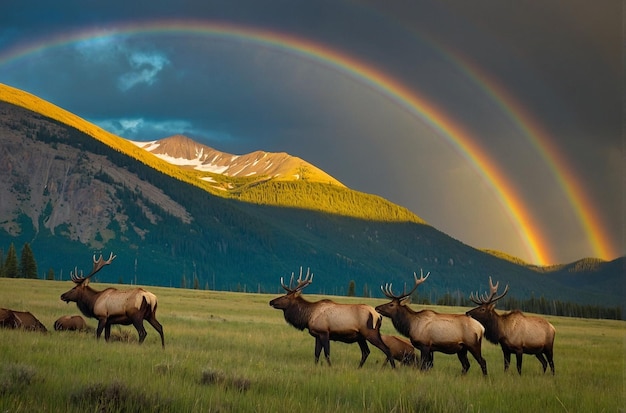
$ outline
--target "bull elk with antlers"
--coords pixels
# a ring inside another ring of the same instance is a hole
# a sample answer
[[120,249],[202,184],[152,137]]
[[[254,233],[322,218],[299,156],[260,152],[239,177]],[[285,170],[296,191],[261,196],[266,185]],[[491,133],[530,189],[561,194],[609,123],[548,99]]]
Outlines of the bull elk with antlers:
[[490,288],[490,294],[480,295],[472,293],[469,298],[479,306],[466,313],[480,322],[485,328],[485,338],[495,344],[500,344],[504,357],[504,371],[508,370],[512,352],[516,355],[518,373],[521,375],[523,353],[534,354],[541,363],[544,374],[549,363],[553,375],[555,373],[553,359],[553,347],[555,336],[555,329],[553,325],[541,317],[524,315],[521,311],[515,310],[500,316],[494,309],[497,301],[504,297],[508,291],[508,284],[502,294],[496,296],[499,282],[494,285],[490,276],[489,280]]
[[433,352],[438,351],[447,354],[457,354],[462,366],[462,373],[465,374],[471,367],[467,356],[468,350],[481,366],[483,374],[487,376],[487,364],[481,353],[482,338],[484,333],[484,328],[480,323],[464,314],[441,314],[431,310],[414,311],[407,305],[408,299],[418,286],[426,280],[430,273],[425,276],[421,273],[420,279],[414,272],[415,284],[411,291],[399,295],[393,294],[391,283],[380,287],[384,295],[391,299],[389,303],[377,306],[376,311],[391,319],[394,326],[398,332],[409,338],[414,347],[420,350],[420,369],[427,370],[433,367]]
[[306,328],[315,339],[315,363],[319,363],[319,358],[322,348],[328,364],[331,365],[330,354],[330,341],[338,341],[346,343],[358,342],[362,355],[359,367],[363,365],[370,353],[367,343],[368,341],[385,353],[388,361],[395,369],[395,363],[390,351],[381,338],[380,331],[382,316],[375,311],[373,307],[363,304],[339,304],[327,299],[314,302],[307,301],[301,295],[301,291],[312,282],[313,274],[308,272],[303,280],[301,268],[296,287],[292,287],[294,275],[292,274],[289,286],[285,285],[281,277],[281,286],[288,293],[270,301],[270,306],[277,309],[283,310],[285,320],[300,331]]
[[147,333],[143,325],[144,320],[148,321],[160,335],[163,348],[164,346],[164,338],[162,325],[156,320],[157,299],[155,295],[141,288],[136,288],[122,291],[114,288],[108,288],[102,291],[93,290],[89,285],[89,279],[105,266],[110,264],[115,257],[112,252],[108,260],[104,260],[102,254],[98,260],[93,255],[93,270],[86,276],[78,276],[76,268],[71,274],[71,279],[77,286],[61,295],[60,299],[67,303],[71,301],[76,303],[79,309],[85,316],[98,319],[96,335],[99,339],[103,329],[105,333],[105,340],[109,342],[111,325],[115,324],[128,325],[132,324],[136,329],[139,335],[139,344],[144,341]]

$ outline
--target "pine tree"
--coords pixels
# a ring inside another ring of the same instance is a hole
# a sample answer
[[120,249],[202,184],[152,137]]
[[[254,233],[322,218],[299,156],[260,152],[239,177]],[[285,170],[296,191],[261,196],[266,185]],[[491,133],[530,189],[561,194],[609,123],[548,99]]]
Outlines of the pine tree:
[[7,256],[5,261],[4,268],[5,276],[9,278],[18,278],[18,263],[17,254],[13,243],[11,243],[7,252]]
[[20,277],[34,279],[38,278],[37,265],[31,248],[30,247],[29,243],[25,243],[23,247],[21,252],[20,271]]
[[55,280],[55,274],[53,268],[49,268],[48,272],[47,273],[46,279],[49,280]]
[[348,289],[347,296],[352,297],[356,296],[355,295],[355,286],[356,288],[355,281],[353,280],[351,280],[349,284]]

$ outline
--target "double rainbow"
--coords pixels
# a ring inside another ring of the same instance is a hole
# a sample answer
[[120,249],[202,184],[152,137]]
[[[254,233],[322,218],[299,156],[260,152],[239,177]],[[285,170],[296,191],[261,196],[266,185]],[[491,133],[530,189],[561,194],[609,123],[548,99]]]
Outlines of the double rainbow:
[[[409,88],[373,66],[327,46],[284,33],[262,29],[210,21],[197,20],[167,21],[121,24],[110,30],[90,30],[66,33],[32,43],[19,45],[4,51],[0,51],[0,65],[52,48],[78,42],[122,34],[179,33],[197,34],[239,40],[268,47],[311,60],[351,77],[377,91],[420,119],[456,148],[460,153],[490,185],[516,229],[534,263],[541,265],[553,262],[553,253],[537,222],[532,217],[527,206],[516,192],[515,187],[498,166],[487,154],[467,130],[419,92]],[[465,67],[475,79],[479,79],[490,94],[510,116],[536,147],[565,191],[569,201],[583,226],[595,255],[607,259],[617,255],[603,229],[604,228],[593,206],[564,161],[550,143],[549,137],[524,109],[498,85],[481,74],[478,68],[471,67],[468,63]]]

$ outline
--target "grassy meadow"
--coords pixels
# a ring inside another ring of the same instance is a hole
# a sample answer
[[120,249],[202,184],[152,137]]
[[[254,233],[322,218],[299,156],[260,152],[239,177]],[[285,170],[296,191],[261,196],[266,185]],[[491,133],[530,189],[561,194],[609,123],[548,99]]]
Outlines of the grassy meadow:
[[[504,374],[501,348],[487,342],[483,343],[483,355],[488,362],[489,376],[484,379],[475,360],[470,356],[471,369],[465,377],[460,375],[461,365],[456,357],[435,352],[435,366],[429,373],[401,366],[394,370],[383,366],[384,354],[370,344],[371,354],[363,368],[357,369],[360,352],[357,344],[331,343],[332,367],[313,364],[314,338],[285,324],[281,311],[270,308],[268,302],[277,295],[236,293],[147,287],[159,297],[157,317],[164,327],[166,347],[162,350],[157,332],[146,322],[148,337],[142,346],[138,345],[136,331],[132,326],[114,327],[115,342],[96,341],[92,333],[52,332],[53,321],[61,315],[80,313],[74,303],[66,304],[59,299],[60,294],[74,286],[71,282],[0,278],[0,307],[32,312],[50,331],[46,334],[0,329],[0,412],[232,412],[329,412],[626,412],[625,321],[546,317],[556,326],[555,358],[556,376],[542,373],[540,363],[532,356],[524,356],[523,376],[518,376],[513,356],[511,370]],[[341,297],[333,297],[340,302],[364,302],[375,306],[385,300]],[[465,312],[466,308],[428,306],[440,312]],[[396,334],[390,320],[384,319],[383,333]],[[102,289],[109,285],[94,283],[93,288]],[[96,320],[88,320],[89,325],[95,328]],[[315,300],[321,297],[310,295],[308,299]]]

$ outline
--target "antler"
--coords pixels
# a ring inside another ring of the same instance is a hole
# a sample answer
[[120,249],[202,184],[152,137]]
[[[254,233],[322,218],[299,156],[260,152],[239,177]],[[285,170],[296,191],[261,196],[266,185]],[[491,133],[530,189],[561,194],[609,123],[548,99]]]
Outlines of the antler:
[[111,263],[116,256],[111,251],[110,257],[106,260],[104,260],[102,254],[100,256],[97,261],[94,253],[93,258],[93,268],[91,272],[87,276],[83,276],[82,269],[80,277],[77,274],[77,266],[73,272],[70,272],[70,276],[72,281],[77,284],[81,283],[92,276],[99,271],[105,266]]
[[494,297],[497,292],[499,284],[499,281],[494,285],[490,276],[489,278],[490,290],[490,294],[488,295],[485,293],[479,296],[477,292],[474,297],[474,293],[471,293],[469,299],[475,303],[479,305],[487,305],[495,302],[504,297],[508,292],[509,285],[507,284],[504,291],[501,295]]
[[297,280],[298,285],[294,288],[292,288],[293,281],[294,277],[293,271],[290,280],[289,287],[284,284],[283,277],[281,277],[281,286],[289,293],[294,293],[300,291],[310,284],[312,283],[313,275],[307,267],[307,272],[304,280],[302,280],[302,267],[300,267],[300,274]]
[[381,285],[381,289],[384,295],[391,299],[395,299],[402,300],[408,297],[416,290],[417,286],[424,282],[430,274],[430,272],[427,273],[425,277],[423,274],[423,270],[420,268],[420,276],[419,280],[415,272],[414,273],[415,284],[409,293],[406,292],[406,285],[403,291],[403,294],[399,295],[395,295],[392,291],[392,283],[385,284],[384,289]]

